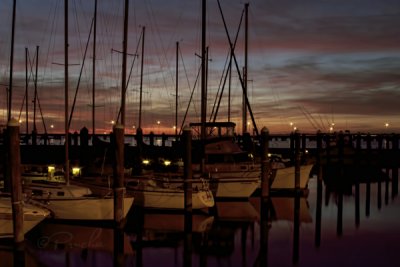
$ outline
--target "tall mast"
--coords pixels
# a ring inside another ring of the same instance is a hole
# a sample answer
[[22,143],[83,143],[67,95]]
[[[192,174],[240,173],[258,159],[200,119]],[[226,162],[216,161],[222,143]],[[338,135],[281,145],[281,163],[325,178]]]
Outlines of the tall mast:
[[128,28],[129,0],[125,0],[124,15],[124,19],[123,40],[123,54],[122,75],[122,86],[121,91],[122,89],[121,96],[121,123],[125,128],[125,102],[126,82],[126,75],[127,55],[127,38]]
[[68,27],[68,0],[64,0],[65,7],[64,8],[64,40],[65,38],[64,47],[64,59],[65,75],[64,80],[65,102],[65,179],[68,186],[69,182],[69,178],[70,174],[69,165],[69,135],[68,137],[69,129],[69,125],[68,118],[69,112],[68,101],[69,103],[68,96],[68,86],[69,88],[68,81]]
[[176,89],[175,100],[176,104],[175,105],[175,135],[177,135],[178,127],[178,70],[179,64],[178,66],[179,52],[179,42],[176,42]]
[[8,113],[8,120],[9,122],[11,118],[12,106],[12,99],[13,73],[13,69],[14,49],[14,45],[15,27],[16,7],[16,0],[13,1],[13,6],[12,25],[12,29],[11,44],[10,63],[10,76],[9,80],[8,97],[8,105],[7,109]]
[[145,26],[143,26],[142,33],[142,47],[141,66],[140,83],[139,100],[139,125],[138,125],[141,130],[142,107],[142,94],[143,78],[143,74],[144,56],[144,49],[145,31]]
[[37,131],[36,124],[36,111],[37,93],[37,81],[38,63],[38,56],[39,46],[37,46],[36,49],[36,68],[35,72],[34,87],[34,106],[33,123],[33,130],[36,134]]
[[244,86],[243,90],[243,94],[242,111],[243,112],[242,116],[242,134],[246,133],[247,131],[247,103],[246,103],[248,84],[248,55],[248,8],[249,4],[247,2],[245,5],[245,64],[243,72],[244,72],[243,77]]
[[206,136],[205,130],[206,116],[207,104],[206,71],[206,67],[205,63],[206,57],[206,0],[202,0],[202,30],[201,59],[202,63],[201,64],[201,140],[205,140]]
[[94,138],[95,132],[95,69],[96,63],[95,65],[96,55],[96,34],[97,14],[97,0],[95,0],[94,13],[94,27],[93,46],[93,50],[92,69],[92,115],[92,134]]
[[25,89],[25,102],[26,120],[26,135],[30,134],[29,133],[29,129],[28,114],[28,102],[29,104],[28,97],[28,49],[26,46],[25,51],[25,66],[26,70]]

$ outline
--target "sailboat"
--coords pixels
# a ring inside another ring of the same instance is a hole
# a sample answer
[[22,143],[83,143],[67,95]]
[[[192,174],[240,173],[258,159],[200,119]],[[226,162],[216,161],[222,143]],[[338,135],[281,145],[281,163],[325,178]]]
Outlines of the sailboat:
[[[14,216],[13,212],[14,208],[20,206],[22,203],[22,231],[24,235],[28,232],[42,221],[50,215],[50,211],[37,205],[29,204],[27,202],[21,201],[21,196],[14,197],[21,194],[19,187],[18,190],[12,192],[12,195],[0,191],[0,238],[15,238],[14,233],[14,228],[19,228],[18,225],[14,227]],[[7,112],[8,122],[12,122],[11,116],[12,106],[12,97],[13,65],[14,38],[15,30],[16,4],[16,0],[13,3],[12,28],[11,48],[10,67],[10,73],[9,88]],[[3,191],[4,181],[1,181],[1,188]],[[3,179],[6,178],[6,173],[3,173]],[[15,178],[11,174],[9,179]],[[19,186],[18,182],[16,186]]]
[[[54,219],[73,220],[114,220],[114,197],[110,195],[97,196],[93,194],[89,187],[85,186],[71,184],[69,180],[70,176],[69,153],[69,140],[68,136],[69,132],[68,105],[68,11],[68,0],[65,0],[65,167],[64,172],[65,180],[65,184],[31,183],[24,184],[24,190],[27,195],[27,197],[44,203],[48,209],[52,211]],[[122,216],[125,218],[132,205],[134,200],[133,196],[125,196],[123,199],[123,207]]]
[[[202,105],[202,114],[200,123],[190,123],[191,127],[198,128],[199,136],[199,144],[195,151],[202,151],[202,157],[197,164],[194,164],[194,171],[207,175],[211,184],[216,184],[215,195],[218,198],[247,198],[251,196],[260,185],[261,167],[260,162],[257,162],[252,152],[243,150],[235,139],[235,123],[229,121],[225,122],[215,122],[215,113],[213,122],[206,122],[206,106],[207,94],[205,76],[205,61],[206,57],[205,38],[205,4],[206,0],[203,0],[203,29],[202,52],[202,95],[201,99]],[[273,177],[271,187],[273,189],[294,189],[295,167],[281,168],[275,168],[272,173]],[[234,44],[232,43],[228,34],[231,51],[231,57],[233,57],[237,67],[240,81],[243,89],[243,135],[246,131],[246,114],[248,108],[257,134],[258,132],[247,96],[246,89],[247,66],[244,67],[245,72],[243,78],[241,77],[234,52]],[[301,178],[300,186],[302,189],[306,188],[312,165],[301,166]],[[248,5],[246,3],[246,20],[247,22]],[[246,28],[246,48],[247,46],[247,26]],[[245,62],[247,63],[247,48]],[[225,28],[226,26],[225,21],[223,17]]]

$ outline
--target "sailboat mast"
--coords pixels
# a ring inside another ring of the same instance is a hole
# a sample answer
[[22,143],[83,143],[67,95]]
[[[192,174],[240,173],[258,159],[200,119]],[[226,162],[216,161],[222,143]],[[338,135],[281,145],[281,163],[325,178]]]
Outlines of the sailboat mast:
[[201,62],[202,60],[201,67],[201,140],[205,140],[206,136],[205,127],[206,120],[207,100],[206,76],[206,63],[205,65],[206,57],[206,0],[202,0],[202,29],[201,58]]
[[122,73],[122,77],[121,98],[121,119],[120,121],[123,126],[125,126],[125,99],[126,85],[127,87],[126,80],[126,76],[127,56],[127,42],[128,28],[129,0],[125,0],[124,15],[124,19],[123,40],[123,54]]
[[95,0],[94,13],[94,26],[93,45],[93,50],[92,69],[92,134],[94,138],[95,132],[95,69],[96,63],[95,65],[96,55],[96,34],[97,14],[97,0]]
[[14,45],[15,27],[16,7],[16,0],[14,0],[13,2],[13,6],[12,25],[12,29],[11,44],[10,63],[10,76],[9,80],[8,97],[8,108],[7,106],[8,114],[8,121],[10,121],[11,120],[12,98],[13,75],[13,69],[14,49]]
[[36,49],[36,68],[35,72],[34,89],[34,106],[33,123],[33,130],[36,134],[37,131],[36,122],[36,112],[37,94],[37,82],[38,64],[38,56],[39,46],[37,46]]
[[141,66],[140,83],[139,101],[139,128],[141,129],[142,110],[142,96],[143,78],[143,74],[144,56],[144,49],[145,31],[145,26],[143,26],[142,33],[142,45],[141,62]]
[[68,96],[68,86],[69,88],[68,79],[69,79],[68,74],[68,0],[64,0],[64,40],[64,67],[65,75],[64,79],[65,103],[65,175],[65,179],[68,186],[69,184],[69,178],[70,174],[69,165],[69,135],[68,137],[69,129],[69,125],[68,118],[69,112],[68,101],[69,103]]
[[176,86],[175,103],[176,101],[175,108],[175,135],[177,135],[178,127],[178,70],[179,64],[178,66],[179,58],[179,42],[176,42]]
[[242,112],[243,112],[242,117],[242,134],[246,133],[247,131],[247,104],[246,102],[248,85],[247,80],[248,82],[248,75],[247,77],[248,71],[248,8],[249,4],[247,2],[245,5],[245,56],[244,60],[245,62],[243,78],[244,84],[243,91]]
[[26,71],[25,76],[26,76],[25,83],[25,102],[26,120],[26,135],[30,134],[29,133],[29,129],[28,114],[28,102],[29,104],[28,97],[28,49],[26,46],[25,51],[25,67]]

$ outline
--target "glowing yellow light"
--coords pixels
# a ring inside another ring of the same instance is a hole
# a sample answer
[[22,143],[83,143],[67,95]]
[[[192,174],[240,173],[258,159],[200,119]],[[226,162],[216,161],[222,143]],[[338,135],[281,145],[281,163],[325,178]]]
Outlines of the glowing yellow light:
[[171,163],[171,161],[167,160],[165,160],[164,163],[165,166],[169,166]]
[[147,165],[151,162],[150,161],[146,159],[141,162],[145,165]]
[[72,175],[75,176],[79,176],[80,174],[80,168],[78,167],[73,167],[72,170]]
[[48,166],[48,173],[52,173],[55,172],[55,167],[53,166]]
[[111,124],[115,124],[115,121],[113,120],[111,120]]

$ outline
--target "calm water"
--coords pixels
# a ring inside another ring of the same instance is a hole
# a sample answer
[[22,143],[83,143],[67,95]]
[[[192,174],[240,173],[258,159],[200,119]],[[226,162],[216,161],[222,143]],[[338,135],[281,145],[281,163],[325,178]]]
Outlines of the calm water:
[[[359,184],[359,198],[354,184],[349,193],[342,195],[333,193],[328,197],[324,186],[322,191],[321,202],[317,201],[317,181],[314,177],[309,184],[309,196],[300,198],[286,197],[272,197],[266,209],[256,197],[247,202],[218,202],[214,213],[193,215],[193,231],[184,233],[184,216],[177,214],[132,213],[124,233],[110,229],[59,224],[44,222],[28,235],[25,253],[16,257],[25,261],[15,262],[15,266],[69,266],[73,267],[94,266],[227,266],[368,266],[400,266],[400,200],[392,195],[392,184],[370,183],[370,194],[366,183]],[[0,253],[0,266],[13,266],[13,253],[3,249]],[[260,213],[260,206],[269,211]]]

